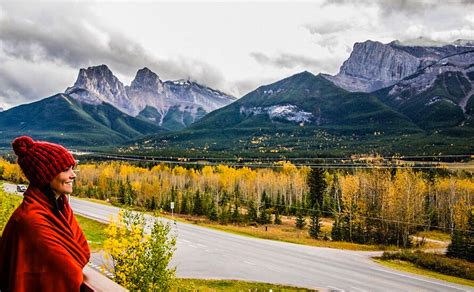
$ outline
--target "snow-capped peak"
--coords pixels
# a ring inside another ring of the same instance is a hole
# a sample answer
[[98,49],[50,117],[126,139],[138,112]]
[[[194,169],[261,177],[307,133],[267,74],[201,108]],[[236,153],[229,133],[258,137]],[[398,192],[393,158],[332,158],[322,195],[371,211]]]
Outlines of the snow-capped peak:
[[133,116],[137,116],[148,107],[154,108],[161,116],[158,120],[163,121],[165,115],[169,112],[170,108],[176,108],[184,114],[185,112],[189,117],[186,123],[190,123],[202,117],[203,113],[207,113],[233,102],[236,98],[199,84],[188,79],[162,82],[157,74],[153,72],[147,67],[138,70],[136,75],[130,86],[124,86],[105,64],[100,66],[90,67],[86,69],[80,69],[79,74],[74,86],[67,88],[65,93],[78,100],[85,103],[99,104],[103,102],[111,104],[125,113]]
[[192,85],[193,82],[188,79],[180,79],[178,80],[170,81],[172,84],[177,85],[184,86],[188,86]]

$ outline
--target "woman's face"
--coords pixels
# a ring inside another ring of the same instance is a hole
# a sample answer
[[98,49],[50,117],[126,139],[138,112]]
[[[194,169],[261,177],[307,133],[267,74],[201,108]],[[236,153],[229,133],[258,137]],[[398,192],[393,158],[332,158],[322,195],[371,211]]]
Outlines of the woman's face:
[[59,173],[51,182],[50,185],[52,189],[57,195],[70,194],[73,192],[73,182],[76,177],[76,175],[74,171],[72,166]]

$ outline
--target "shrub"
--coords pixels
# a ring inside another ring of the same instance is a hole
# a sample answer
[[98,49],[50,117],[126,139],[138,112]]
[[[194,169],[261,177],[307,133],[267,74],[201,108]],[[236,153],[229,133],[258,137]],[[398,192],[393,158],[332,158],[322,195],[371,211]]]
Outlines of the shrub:
[[2,189],[2,185],[0,183],[0,235],[2,234],[6,224],[14,211],[18,206],[21,202],[21,198],[13,195],[9,195],[5,193]]
[[114,273],[116,282],[121,285],[132,291],[140,290],[143,291],[169,291],[176,280],[176,268],[169,269],[168,266],[174,252],[176,243],[176,237],[169,235],[171,228],[169,224],[165,224],[157,220],[153,221],[150,234],[145,234],[145,226],[146,222],[144,214],[139,213],[135,213],[120,210],[117,222],[112,220],[106,231],[108,237],[104,243],[104,247],[107,257],[112,259],[113,265],[112,269]]
[[450,258],[444,255],[431,253],[426,253],[419,251],[412,252],[405,250],[400,252],[384,252],[381,258],[383,260],[401,260],[410,262],[420,267],[435,271],[441,273],[468,279],[474,280],[474,264],[465,260]]

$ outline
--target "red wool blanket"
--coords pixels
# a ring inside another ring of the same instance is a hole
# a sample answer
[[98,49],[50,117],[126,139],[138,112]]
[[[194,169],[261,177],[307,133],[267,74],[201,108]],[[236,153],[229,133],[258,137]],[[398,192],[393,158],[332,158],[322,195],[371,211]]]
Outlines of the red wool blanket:
[[90,257],[90,251],[85,237],[75,218],[67,200],[62,200],[63,210],[56,216],[51,201],[37,188],[30,186],[24,194],[23,202],[15,211],[7,224],[0,240],[0,291],[79,291],[83,278],[82,268],[87,264]]

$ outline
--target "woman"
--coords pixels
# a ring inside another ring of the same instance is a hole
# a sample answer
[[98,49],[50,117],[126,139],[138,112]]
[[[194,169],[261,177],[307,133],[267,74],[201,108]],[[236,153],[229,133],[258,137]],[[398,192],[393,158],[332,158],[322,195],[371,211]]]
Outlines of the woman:
[[33,141],[30,137],[22,136],[14,140],[12,144],[14,152],[18,157],[17,161],[30,183],[28,188],[25,192],[23,201],[13,214],[7,224],[0,240],[0,291],[79,291],[83,278],[82,270],[89,260],[90,253],[87,241],[73,214],[65,195],[72,193],[73,182],[76,176],[73,170],[76,163],[72,155],[61,145],[45,142]]

